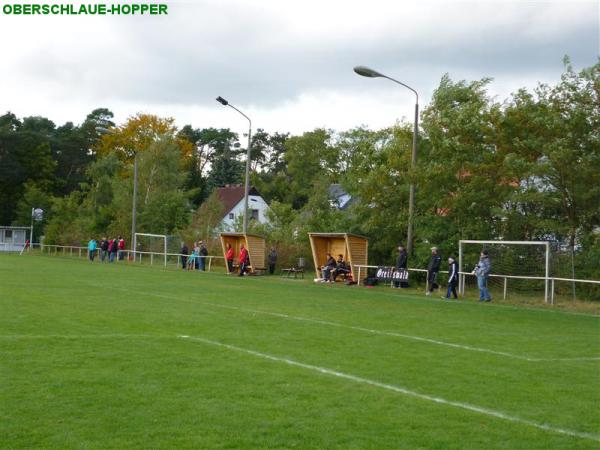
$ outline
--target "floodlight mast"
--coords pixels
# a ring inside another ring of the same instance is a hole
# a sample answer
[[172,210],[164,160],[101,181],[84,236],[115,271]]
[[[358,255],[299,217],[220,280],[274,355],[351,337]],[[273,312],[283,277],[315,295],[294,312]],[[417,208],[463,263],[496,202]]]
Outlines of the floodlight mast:
[[[415,107],[415,113],[413,135],[413,140],[411,160],[411,170],[415,168],[417,160],[418,142],[418,129],[419,107],[419,96],[416,90],[400,81],[385,75],[370,68],[365,66],[354,66],[354,72],[362,76],[370,78],[385,78],[406,88],[413,92],[416,96]],[[415,186],[412,178],[409,187],[409,211],[407,235],[407,250],[408,254],[412,254],[413,246],[413,226],[414,218],[415,196]]]
[[245,114],[237,108],[229,103],[227,100],[220,96],[215,99],[224,106],[229,106],[240,114],[248,120],[249,124],[247,154],[245,173],[245,185],[244,204],[243,227],[243,231],[245,235],[248,231],[248,208],[249,186],[250,163],[251,155],[251,134],[252,126],[251,119]]

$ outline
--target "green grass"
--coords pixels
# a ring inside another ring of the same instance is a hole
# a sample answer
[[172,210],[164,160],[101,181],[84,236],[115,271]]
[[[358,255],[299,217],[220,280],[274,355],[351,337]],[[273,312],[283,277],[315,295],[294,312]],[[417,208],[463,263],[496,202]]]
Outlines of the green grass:
[[600,444],[600,359],[567,359],[600,357],[600,320],[599,316],[462,301],[450,303],[394,290],[325,285],[276,277],[237,277],[114,264],[100,265],[66,257],[0,255],[0,447],[5,448],[212,448],[382,448],[496,449],[598,448]]

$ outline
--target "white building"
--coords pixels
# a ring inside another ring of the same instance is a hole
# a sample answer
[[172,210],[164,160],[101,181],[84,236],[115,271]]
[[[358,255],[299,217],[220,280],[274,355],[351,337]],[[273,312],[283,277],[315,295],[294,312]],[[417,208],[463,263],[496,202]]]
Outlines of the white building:
[[10,251],[14,252],[23,250],[30,233],[30,227],[0,226],[0,251]]
[[[225,214],[222,221],[222,227],[223,231],[234,231],[234,225],[239,219],[238,218],[243,216],[244,206],[244,185],[227,185],[216,189],[218,196],[224,206]],[[248,205],[249,213],[249,220],[256,220],[261,223],[268,223],[268,219],[266,213],[269,209],[268,205],[255,188],[251,187],[249,191]]]

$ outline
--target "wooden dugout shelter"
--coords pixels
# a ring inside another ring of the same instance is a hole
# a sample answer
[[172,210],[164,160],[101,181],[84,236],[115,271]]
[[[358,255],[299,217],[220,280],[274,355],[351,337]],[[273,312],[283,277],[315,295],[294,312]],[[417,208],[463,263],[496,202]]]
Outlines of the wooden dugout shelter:
[[331,253],[332,256],[337,259],[338,255],[343,255],[345,261],[351,266],[354,277],[354,265],[367,265],[368,255],[368,239],[362,236],[346,233],[309,233],[309,236],[312,252],[315,270],[317,278],[321,277],[320,269],[325,263],[327,259],[327,253]]
[[[229,242],[234,251],[234,267],[239,267],[238,258],[242,243],[248,251],[250,260],[250,268],[251,272],[265,269],[265,258],[266,248],[265,239],[261,236],[257,235],[231,232],[233,233],[221,233],[220,236],[224,259],[226,256],[226,247]],[[225,258],[225,266],[227,270],[227,262]]]

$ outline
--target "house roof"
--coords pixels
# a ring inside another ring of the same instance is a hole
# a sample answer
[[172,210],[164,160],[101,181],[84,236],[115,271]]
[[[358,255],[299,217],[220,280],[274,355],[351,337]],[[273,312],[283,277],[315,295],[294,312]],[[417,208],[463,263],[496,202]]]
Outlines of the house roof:
[[[331,184],[328,188],[328,195],[330,200],[337,202],[338,209],[343,210],[347,209],[354,204],[358,203],[358,198],[352,196],[343,188],[341,184]],[[342,197],[346,196],[349,197],[344,201],[342,201]]]
[[331,184],[328,188],[328,194],[332,199],[336,199],[344,195],[347,195],[347,192],[342,188],[341,184]]
[[330,233],[320,232],[308,232],[309,236],[322,237],[345,237],[349,236],[361,238],[367,240],[368,240],[368,238],[364,236],[352,233],[348,233],[334,232]]
[[[240,184],[234,185],[228,185],[221,187],[217,188],[217,194],[220,200],[224,206],[224,211],[227,215],[244,197],[245,190],[244,186]],[[259,192],[257,191],[255,187],[250,187],[249,195],[260,196]]]

